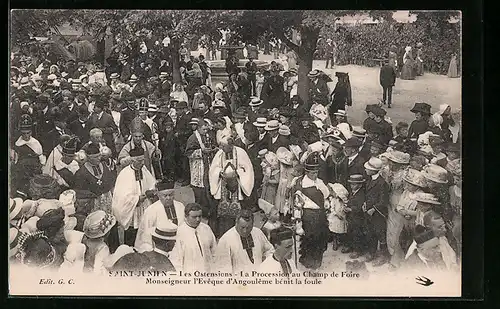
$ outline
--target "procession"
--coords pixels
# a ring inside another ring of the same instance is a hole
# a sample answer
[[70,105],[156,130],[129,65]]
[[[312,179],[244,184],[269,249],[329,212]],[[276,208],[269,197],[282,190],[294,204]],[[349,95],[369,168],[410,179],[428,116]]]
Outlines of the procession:
[[[131,48],[112,47],[103,59],[69,60],[36,44],[24,45],[10,55],[9,160],[9,265],[68,273],[83,273],[105,276],[118,271],[155,271],[214,274],[254,273],[258,279],[271,280],[260,274],[308,272],[312,278],[324,272],[375,269],[396,273],[407,268],[460,271],[462,247],[462,201],[461,120],[455,102],[437,103],[413,97],[411,108],[402,107],[396,98],[404,95],[398,84],[415,82],[429,73],[424,43],[388,44],[373,69],[378,92],[369,94],[369,105],[357,102],[356,79],[339,63],[343,47],[333,39],[320,39],[315,54],[322,54],[321,63],[302,74],[304,63],[297,60],[297,53],[280,39],[259,43],[231,39],[229,34],[214,44],[213,55],[201,38],[194,46],[187,39],[178,46],[168,36],[156,38],[145,30]],[[460,77],[455,52],[449,64],[448,78]],[[323,261],[333,255],[346,263],[340,270]],[[402,108],[414,118],[409,120],[396,117]],[[178,199],[180,190],[191,197]]]

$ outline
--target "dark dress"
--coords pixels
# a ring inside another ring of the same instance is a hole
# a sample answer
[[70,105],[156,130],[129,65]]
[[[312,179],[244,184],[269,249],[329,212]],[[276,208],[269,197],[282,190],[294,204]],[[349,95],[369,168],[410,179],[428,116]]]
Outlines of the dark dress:
[[429,123],[427,118],[425,118],[418,120],[414,120],[411,124],[408,131],[408,137],[413,138],[418,138],[420,134],[422,134],[428,131],[429,129]]
[[343,82],[337,82],[337,83],[333,92],[332,97],[332,103],[329,109],[329,114],[331,119],[335,119],[335,117],[334,113],[338,111],[339,109],[344,110],[347,103],[348,97],[348,89],[347,85]]
[[324,196],[322,192],[315,187],[303,188],[302,185],[303,176],[297,180],[294,190],[295,192],[299,190],[318,205],[321,209],[303,209],[302,218],[302,226],[304,231],[304,235],[301,240],[301,246],[299,252],[300,256],[299,261],[308,268],[317,269],[322,265],[323,254],[326,250],[329,236],[328,223],[324,206]]
[[42,170],[42,166],[39,160],[39,156],[27,145],[19,146],[14,145],[13,148],[18,155],[18,159],[17,163],[13,165],[11,170],[12,176],[12,183],[14,191],[18,190],[27,194],[29,190],[30,180],[36,175],[41,174]]

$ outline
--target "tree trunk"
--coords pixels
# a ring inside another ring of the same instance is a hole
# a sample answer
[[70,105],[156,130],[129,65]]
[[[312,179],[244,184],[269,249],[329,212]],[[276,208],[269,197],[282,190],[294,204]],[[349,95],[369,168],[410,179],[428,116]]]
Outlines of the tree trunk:
[[180,57],[179,53],[180,43],[178,39],[173,39],[171,40],[172,48],[171,53],[172,53],[171,57],[172,61],[172,67],[173,83],[177,83],[181,82],[181,77],[179,68],[181,67],[179,65]]
[[298,53],[298,87],[297,91],[299,96],[305,104],[309,104],[309,79],[307,75],[312,69],[313,58],[313,54],[311,52],[309,55],[302,53]]
[[301,46],[299,47],[298,58],[299,69],[298,76],[298,94],[305,104],[309,104],[309,79],[307,75],[312,69],[314,56],[314,52],[316,48],[317,42],[319,35],[319,30],[303,28],[300,34],[301,38]]

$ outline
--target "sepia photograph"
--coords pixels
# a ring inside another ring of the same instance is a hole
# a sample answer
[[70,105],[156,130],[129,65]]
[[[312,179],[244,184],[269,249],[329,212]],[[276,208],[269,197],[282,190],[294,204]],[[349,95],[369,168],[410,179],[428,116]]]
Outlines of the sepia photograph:
[[72,296],[419,297],[462,297],[462,15],[460,11],[370,10],[150,10],[18,9],[10,11],[9,30],[10,41],[9,136],[9,295],[14,296]]

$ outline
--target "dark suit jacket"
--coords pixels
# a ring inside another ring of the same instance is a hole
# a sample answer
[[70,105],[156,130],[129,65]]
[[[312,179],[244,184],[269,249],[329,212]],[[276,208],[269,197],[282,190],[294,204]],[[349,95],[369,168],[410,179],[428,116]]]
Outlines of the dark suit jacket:
[[150,261],[150,265],[155,269],[153,270],[162,271],[175,272],[176,270],[175,268],[167,256],[155,251],[148,251],[143,253],[144,256],[148,257]]
[[73,106],[72,110],[68,110],[70,109],[66,106],[65,106],[61,108],[61,112],[63,116],[66,120],[66,122],[68,125],[74,121],[78,119],[78,114],[77,110],[78,106],[75,104],[73,104]]
[[319,79],[317,83],[311,82],[310,83],[310,92],[311,98],[315,98],[315,100],[319,103],[323,105],[327,105],[328,103],[329,89],[326,82],[322,79]]
[[363,219],[364,215],[363,212],[362,207],[366,200],[365,192],[365,188],[361,187],[353,196],[352,192],[349,193],[349,197],[347,207],[351,208],[351,212],[347,212],[347,219],[350,224],[360,226],[358,225],[363,225]]
[[90,140],[90,134],[89,136],[90,128],[88,122],[85,125],[85,127],[82,126],[82,124],[79,119],[77,119],[70,123],[68,127],[69,130],[72,134],[77,136],[80,140],[80,141],[77,146],[78,150]]
[[[352,164],[348,164],[348,176],[356,174],[360,174],[365,176],[366,179],[366,174],[364,166],[364,164],[366,161],[364,157],[358,154],[355,159],[350,163]],[[347,160],[349,159],[347,158],[346,158]]]
[[394,86],[396,79],[396,73],[393,67],[388,65],[385,65],[381,67],[380,72],[380,83],[382,87],[387,87]]
[[120,125],[120,131],[122,135],[122,136],[126,136],[130,135],[130,129],[131,123],[134,118],[136,114],[136,111],[132,109],[127,106],[121,110]]
[[320,168],[318,176],[321,179],[326,183],[341,183],[344,187],[348,188],[347,180],[349,176],[348,171],[348,160],[343,154],[342,157],[336,162],[333,161],[332,156],[328,156],[325,160],[320,160]]
[[128,63],[126,63],[126,64],[122,66],[121,71],[120,80],[123,82],[127,83],[129,80],[132,74],[131,71],[131,65]]
[[110,149],[114,152],[116,152],[113,133],[118,131],[118,128],[115,123],[113,118],[109,113],[103,112],[101,119],[98,119],[98,114],[93,114],[90,118],[88,123],[90,128],[98,128],[102,130],[103,134],[103,138]]
[[269,144],[267,149],[272,152],[276,153],[277,149],[281,147],[284,147],[288,149],[290,142],[289,138],[287,136],[279,135],[275,143],[272,143],[272,138],[269,138]]
[[60,137],[64,134],[69,134],[68,130],[57,131],[55,128],[44,134],[42,139],[38,141],[42,144],[43,154],[47,157],[54,148],[58,145],[60,141]]
[[266,133],[263,138],[262,140],[259,140],[255,142],[255,146],[253,146],[259,150],[256,151],[259,151],[263,149],[268,149],[270,142],[271,139],[269,135]]
[[374,207],[376,213],[383,214],[387,218],[388,213],[389,197],[389,193],[390,191],[389,186],[385,180],[379,175],[378,179],[372,180],[371,176],[367,176],[366,189],[365,193],[366,195],[366,199],[367,211]]

